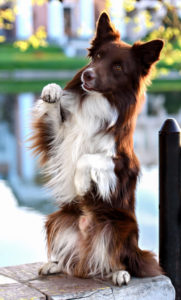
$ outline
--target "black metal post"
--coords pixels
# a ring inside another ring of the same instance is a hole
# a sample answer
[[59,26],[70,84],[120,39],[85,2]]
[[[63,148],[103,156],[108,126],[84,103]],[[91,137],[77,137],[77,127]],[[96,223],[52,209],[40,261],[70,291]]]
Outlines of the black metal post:
[[164,123],[159,132],[159,187],[160,208],[159,235],[160,246],[159,244],[159,254],[160,264],[165,272],[171,280],[176,290],[176,299],[181,300],[181,130],[175,119],[167,119]]

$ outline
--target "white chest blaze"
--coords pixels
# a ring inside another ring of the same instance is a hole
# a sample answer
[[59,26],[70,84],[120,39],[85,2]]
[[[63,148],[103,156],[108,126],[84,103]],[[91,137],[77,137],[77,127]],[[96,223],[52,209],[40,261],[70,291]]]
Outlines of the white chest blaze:
[[[71,201],[77,194],[74,179],[78,160],[85,154],[94,155],[98,155],[107,159],[115,156],[115,142],[113,137],[110,133],[105,133],[103,129],[105,124],[109,127],[115,124],[117,118],[117,114],[116,110],[112,108],[107,99],[100,94],[95,92],[96,93],[90,93],[83,102],[82,106],[78,105],[79,102],[75,95],[71,93],[66,93],[62,96],[61,101],[62,106],[70,112],[67,120],[60,127],[56,133],[56,143],[52,151],[52,156],[48,164],[47,171],[50,178],[49,186],[52,188],[54,195],[59,203],[66,203]],[[92,162],[94,159],[92,156]]]

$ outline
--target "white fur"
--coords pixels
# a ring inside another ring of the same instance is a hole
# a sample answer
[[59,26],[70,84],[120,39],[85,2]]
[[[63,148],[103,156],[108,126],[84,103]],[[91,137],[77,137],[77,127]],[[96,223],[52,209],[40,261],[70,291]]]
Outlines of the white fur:
[[57,273],[61,271],[58,265],[58,263],[52,261],[48,261],[47,263],[43,265],[39,271],[39,272],[41,275],[45,275]]
[[[84,195],[90,187],[90,180],[93,180],[97,185],[98,192],[105,200],[109,200],[110,193],[116,188],[116,177],[114,171],[114,165],[112,159],[115,155],[115,141],[111,134],[99,131],[103,126],[108,123],[110,128],[116,122],[118,115],[116,109],[113,109],[105,97],[96,92],[89,93],[84,100],[81,107],[79,103],[78,95],[72,93],[67,91],[60,92],[59,87],[57,93],[54,86],[53,94],[49,85],[43,89],[43,98],[51,93],[51,99],[56,96],[56,103],[48,103],[41,100],[37,103],[37,109],[40,115],[46,114],[47,119],[52,122],[55,137],[52,149],[52,154],[46,166],[45,171],[50,178],[49,185],[52,189],[53,193],[59,204],[71,202],[77,195]],[[67,119],[63,124],[60,115],[60,110],[61,106],[67,113]]]
[[[44,265],[43,266],[40,270],[40,274],[46,275],[61,272],[65,272],[70,275],[73,275],[72,268],[74,266],[70,265],[77,260],[79,255],[79,250],[78,248],[80,236],[73,226],[65,229],[61,227],[59,231],[56,235],[52,244],[51,245],[51,254],[49,258],[49,262]],[[69,257],[68,261],[67,262],[67,257]]]
[[[71,263],[76,261],[76,259],[78,259],[79,252],[78,254],[78,233],[77,233],[69,228],[69,229],[63,231],[58,234],[55,241],[54,240],[53,250],[51,256],[52,260],[45,264],[40,270],[40,274],[44,275],[62,272],[65,272],[70,275],[73,275]],[[69,256],[68,262],[67,260],[67,256]],[[56,262],[53,261],[55,260]]]
[[114,172],[114,164],[112,160],[109,156],[105,156],[105,154],[83,154],[85,155],[81,156],[77,163],[76,171],[74,179],[74,181],[76,189],[78,195],[82,195],[82,196],[89,190],[91,181],[92,179],[97,185],[98,191],[99,193],[103,198],[108,200],[110,195],[110,192],[115,190],[116,186],[116,176]]
[[[78,241],[79,239],[78,232],[72,227],[66,229],[60,230],[55,239],[53,246],[52,252],[52,256],[57,262],[58,260],[58,265],[57,270],[58,268],[60,273],[60,271],[67,272],[65,273],[72,275],[71,266],[72,261],[78,258],[78,253],[79,255],[78,248]],[[67,260],[67,256],[69,257],[68,262]]]
[[[41,268],[40,273],[45,275],[47,274],[61,272],[65,272],[70,275],[73,275],[73,267],[76,262],[81,261],[81,249],[78,248],[81,247],[81,241],[87,238],[87,231],[88,227],[91,222],[91,215],[86,215],[85,224],[81,223],[84,216],[81,216],[79,222],[79,227],[80,231],[77,230],[72,226],[66,229],[62,227],[58,232],[52,245],[51,260]],[[109,260],[109,256],[107,252],[108,246],[110,239],[107,235],[108,233],[105,227],[92,243],[92,250],[89,254],[88,261],[89,261],[88,265],[89,271],[86,275],[92,277],[92,276],[101,275],[102,277],[106,274],[111,274],[111,268]],[[67,257],[69,258],[67,262]],[[54,262],[57,261],[57,263]]]
[[[64,272],[70,275],[74,275],[74,267],[76,263],[81,260],[80,254],[82,250],[78,248],[81,247],[81,240],[87,238],[87,229],[91,220],[91,215],[84,215],[86,216],[81,216],[79,221],[80,233],[73,225],[66,229],[61,227],[55,238],[52,245],[51,261],[45,264],[40,270],[40,274],[44,275],[62,272]],[[130,280],[130,275],[127,271],[123,270],[119,270],[112,273],[109,257],[107,252],[108,248],[108,244],[110,241],[109,231],[104,227],[98,236],[92,242],[92,251],[88,255],[88,265],[89,271],[87,274],[88,277],[93,277],[98,275],[103,277],[106,275],[107,278],[111,278],[114,284],[120,286],[124,284],[128,284]],[[81,219],[85,217],[85,221]],[[69,258],[67,262],[67,257]]]
[[[36,105],[33,109],[33,115],[34,119],[44,117],[46,121],[49,125],[50,122],[55,136],[56,139],[56,134],[58,131],[62,123],[60,112],[60,103],[49,103],[45,102],[41,99],[39,99],[36,104]],[[51,112],[52,113],[47,113],[47,112]],[[53,123],[52,121],[53,119]]]
[[[86,232],[88,227],[88,224],[91,220],[91,216],[87,215],[85,220],[81,219],[85,217],[81,215],[79,224],[81,231],[79,232],[72,226],[66,229],[59,230],[52,245],[51,261],[43,265],[43,266],[40,270],[40,274],[44,275],[57,273],[61,272],[66,273],[70,275],[74,275],[74,267],[76,263],[81,260],[80,254],[81,250],[79,248],[81,244],[81,240],[86,238],[87,236]],[[88,277],[93,277],[98,275],[102,277],[106,276],[107,278],[111,278],[114,284],[121,286],[124,284],[128,284],[131,278],[130,274],[124,270],[119,270],[112,273],[108,252],[107,254],[108,244],[110,241],[110,236],[108,236],[109,231],[104,228],[103,229],[93,242],[92,247],[92,251],[88,254],[88,258],[89,264],[88,263],[89,271],[87,274]],[[81,224],[82,220],[84,222]],[[67,262],[67,257],[69,258]]]
[[123,270],[121,270],[114,272],[112,275],[112,280],[115,285],[119,285],[120,286],[124,284],[128,284],[131,278],[129,273],[127,271]]
[[89,276],[101,275],[103,278],[104,274],[108,274],[111,272],[111,268],[109,260],[109,256],[107,252],[108,248],[109,238],[111,238],[107,236],[108,232],[107,233],[106,228],[104,228],[100,234],[100,235],[97,236],[92,247],[92,252],[89,258],[89,265],[90,271]]
[[54,83],[51,83],[44,87],[41,94],[41,98],[45,100],[47,100],[51,103],[53,103],[57,101],[61,98],[63,91],[60,86]]

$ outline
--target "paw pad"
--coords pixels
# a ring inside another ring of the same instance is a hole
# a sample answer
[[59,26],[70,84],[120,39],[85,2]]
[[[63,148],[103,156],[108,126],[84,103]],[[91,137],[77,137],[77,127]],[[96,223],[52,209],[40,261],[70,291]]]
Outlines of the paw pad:
[[50,103],[54,103],[60,100],[60,99],[62,95],[62,90],[60,86],[56,84],[52,83],[53,84],[49,84],[43,88],[41,96],[41,99],[46,102]]

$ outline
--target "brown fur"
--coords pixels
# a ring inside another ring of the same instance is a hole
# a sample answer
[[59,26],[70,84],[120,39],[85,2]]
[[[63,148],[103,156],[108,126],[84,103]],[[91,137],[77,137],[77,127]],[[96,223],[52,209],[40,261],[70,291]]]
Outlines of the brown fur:
[[[163,44],[162,40],[156,40],[143,44],[139,42],[131,46],[121,41],[119,33],[115,30],[111,23],[107,14],[103,13],[98,22],[96,35],[92,41],[89,53],[91,60],[89,64],[77,73],[73,80],[68,83],[65,90],[76,92],[80,97],[80,105],[87,93],[82,88],[81,74],[88,68],[94,68],[96,75],[95,81],[91,81],[92,89],[101,93],[107,98],[111,105],[117,109],[119,116],[116,123],[109,129],[105,123],[104,131],[114,136],[116,147],[116,156],[113,160],[115,165],[115,171],[118,181],[117,188],[112,194],[110,203],[103,200],[96,192],[96,186],[92,183],[91,189],[84,197],[78,198],[71,204],[61,207],[60,210],[48,216],[46,224],[48,249],[50,255],[52,250],[56,236],[65,228],[74,227],[79,237],[79,242],[76,247],[79,249],[79,256],[74,258],[71,267],[72,275],[86,277],[89,272],[89,261],[91,254],[94,250],[98,238],[105,232],[108,240],[107,245],[107,251],[112,272],[121,269],[126,269],[134,276],[143,277],[160,275],[162,271],[152,253],[147,251],[142,251],[138,246],[138,228],[134,210],[135,206],[135,191],[137,180],[139,173],[139,163],[135,155],[133,147],[133,133],[135,128],[136,120],[141,105],[143,101],[145,89],[148,82],[151,69],[159,57]],[[51,149],[52,140],[44,120],[40,119],[34,126],[35,134],[33,138],[34,142],[33,146],[37,154],[42,153],[42,164],[47,160]],[[67,259],[72,254],[67,252]],[[88,226],[84,221],[88,220]],[[122,67],[117,69],[117,65]]]
[[33,131],[34,133],[31,138],[28,139],[29,142],[31,142],[31,146],[30,149],[34,149],[33,152],[35,155],[39,155],[40,160],[40,164],[43,165],[46,163],[49,157],[51,146],[53,139],[50,128],[52,127],[46,122],[46,116],[43,116],[37,120],[33,121],[32,126]]
[[[48,248],[50,254],[52,249],[54,240],[60,229],[71,227],[73,226],[76,230],[79,236],[79,244],[77,245],[79,254],[78,259],[75,255],[72,265],[71,270],[72,275],[86,278],[89,271],[89,261],[91,254],[94,250],[97,240],[104,232],[108,239],[108,254],[112,272],[120,269],[129,271],[132,276],[143,277],[156,276],[162,274],[162,271],[154,257],[154,254],[148,251],[141,250],[138,246],[138,229],[136,219],[133,213],[128,210],[118,209],[113,209],[110,205],[101,203],[97,205],[90,205],[86,206],[83,200],[83,204],[77,205],[78,204],[68,205],[49,216],[46,224],[48,241]],[[83,215],[87,216],[89,213],[91,216],[91,220],[87,228],[85,229],[86,235],[81,232],[79,227],[78,222]],[[67,253],[68,258],[72,253]],[[83,211],[79,211],[81,207]]]

